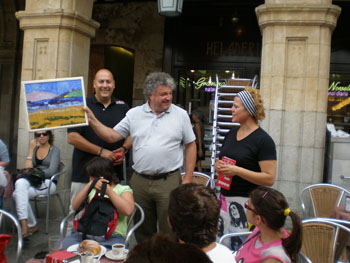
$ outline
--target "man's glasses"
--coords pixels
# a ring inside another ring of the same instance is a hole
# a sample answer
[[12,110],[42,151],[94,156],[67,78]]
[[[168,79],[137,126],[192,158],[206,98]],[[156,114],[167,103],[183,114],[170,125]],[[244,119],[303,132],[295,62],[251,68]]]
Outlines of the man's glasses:
[[244,205],[245,209],[249,210],[254,213],[257,214],[258,214],[255,210],[248,205],[248,201],[244,203]]
[[41,133],[34,133],[35,138],[37,138],[43,136],[47,136],[48,134],[48,132],[45,132]]

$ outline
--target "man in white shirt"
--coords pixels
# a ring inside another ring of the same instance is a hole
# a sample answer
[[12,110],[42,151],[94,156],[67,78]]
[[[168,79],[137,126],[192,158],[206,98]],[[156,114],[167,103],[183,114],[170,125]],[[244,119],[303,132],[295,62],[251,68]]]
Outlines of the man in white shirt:
[[[173,235],[167,223],[167,213],[169,193],[182,183],[191,182],[196,159],[196,151],[195,136],[187,112],[176,105],[172,104],[173,92],[175,88],[175,82],[169,74],[161,72],[156,72],[148,75],[144,84],[144,95],[147,102],[128,111],[125,118],[118,123],[113,129],[107,127],[100,123],[89,109],[85,108],[88,115],[90,126],[100,138],[111,143],[123,139],[130,135],[132,143],[133,168],[134,172],[130,181],[131,186],[134,192],[135,201],[141,205],[145,213],[145,222],[135,231],[136,238],[139,243],[152,237],[157,231],[157,221],[161,232]],[[186,150],[186,174],[182,180],[179,169],[183,164],[183,146]]]

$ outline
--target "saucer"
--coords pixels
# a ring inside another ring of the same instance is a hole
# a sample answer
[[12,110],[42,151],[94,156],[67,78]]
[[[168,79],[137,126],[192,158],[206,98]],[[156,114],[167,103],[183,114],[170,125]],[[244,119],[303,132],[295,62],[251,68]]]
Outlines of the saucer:
[[125,249],[120,255],[115,255],[112,250],[110,250],[105,253],[105,257],[107,257],[109,259],[117,261],[124,261],[126,258],[129,251],[130,250]]

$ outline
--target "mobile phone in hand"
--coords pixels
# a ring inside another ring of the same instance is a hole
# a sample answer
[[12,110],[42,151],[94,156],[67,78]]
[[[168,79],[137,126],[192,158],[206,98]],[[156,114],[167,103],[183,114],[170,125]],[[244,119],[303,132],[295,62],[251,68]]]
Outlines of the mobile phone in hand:
[[346,196],[345,203],[345,210],[346,212],[350,212],[350,196]]

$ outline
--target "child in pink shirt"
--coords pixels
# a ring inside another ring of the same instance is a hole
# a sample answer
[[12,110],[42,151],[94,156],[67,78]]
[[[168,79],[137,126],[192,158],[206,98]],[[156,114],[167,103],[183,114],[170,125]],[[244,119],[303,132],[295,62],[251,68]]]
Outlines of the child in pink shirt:
[[[245,205],[248,222],[256,226],[254,230],[244,243],[242,247],[237,251],[235,259],[237,263],[251,263],[270,262],[268,263],[279,262],[286,263],[295,262],[298,253],[301,247],[302,241],[302,230],[300,218],[294,212],[290,211],[289,206],[284,196],[278,191],[268,187],[260,186],[251,192],[250,197]],[[283,227],[287,216],[291,216],[293,226],[290,236]]]

